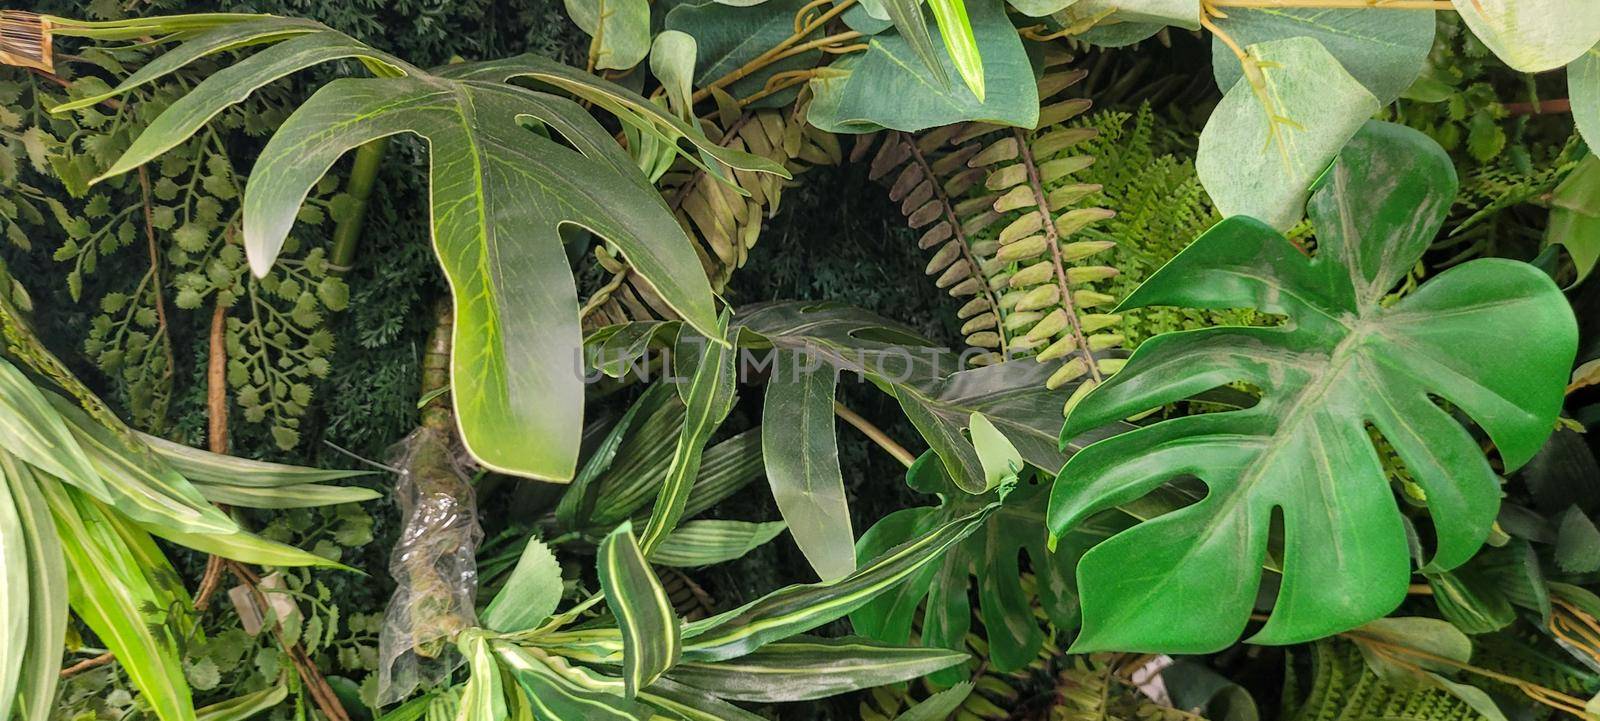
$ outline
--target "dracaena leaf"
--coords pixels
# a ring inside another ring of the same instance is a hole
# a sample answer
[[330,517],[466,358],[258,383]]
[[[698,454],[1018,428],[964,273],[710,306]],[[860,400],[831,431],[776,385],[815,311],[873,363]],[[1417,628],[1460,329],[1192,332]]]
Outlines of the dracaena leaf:
[[[1486,538],[1499,504],[1499,481],[1470,432],[1440,402],[1484,429],[1510,470],[1534,455],[1552,429],[1576,348],[1576,328],[1570,307],[1547,275],[1523,262],[1481,259],[1449,269],[1402,298],[1385,300],[1432,242],[1457,189],[1453,165],[1441,148],[1417,131],[1374,121],[1357,135],[1314,191],[1308,210],[1318,234],[1315,254],[1309,257],[1253,218],[1230,218],[1201,237],[1131,295],[1123,306],[1247,307],[1288,317],[1282,327],[1221,327],[1159,336],[1140,346],[1124,371],[1090,393],[1069,417],[1062,438],[1228,383],[1244,381],[1263,389],[1260,402],[1249,408],[1166,420],[1099,442],[1072,456],[1055,484],[1048,517],[1053,534],[1067,531],[1098,510],[1143,496],[1174,477],[1193,474],[1210,488],[1200,502],[1137,525],[1088,551],[1077,571],[1084,616],[1078,648],[1200,653],[1226,647],[1242,632],[1255,601],[1273,513],[1281,510],[1284,535],[1282,574],[1273,613],[1253,641],[1285,644],[1329,635],[1384,615],[1405,597],[1410,570],[1406,531],[1366,425],[1382,435],[1427,497],[1438,546],[1426,570],[1445,571],[1466,561]],[[1198,616],[1178,600],[1203,594],[1216,611]],[[1506,352],[1505,338],[1518,338],[1517,352]]]
[[646,721],[652,716],[645,706],[625,698],[610,688],[583,683],[586,677],[582,669],[568,668],[564,660],[547,656],[538,651],[520,648],[511,644],[495,643],[494,649],[500,663],[523,688],[537,719],[553,721]]
[[740,658],[716,662],[686,662],[673,668],[669,677],[684,683],[709,690],[726,699],[764,703],[811,700],[912,679],[963,662],[968,654],[943,649],[891,645],[864,639],[800,638],[770,644]]
[[623,638],[625,695],[631,698],[679,661],[682,651],[681,626],[670,600],[637,544],[630,523],[624,522],[601,542],[598,553],[597,573],[609,607],[616,619]]
[[848,614],[885,590],[915,575],[929,564],[936,562],[946,550],[972,533],[996,507],[991,504],[954,519],[883,553],[842,579],[830,582],[790,586],[771,593],[743,606],[690,625],[684,629],[684,660],[715,661],[743,656],[771,642],[805,632]]
[[666,538],[681,520],[702,462],[706,442],[731,409],[734,399],[738,351],[727,339],[728,316],[726,312],[718,324],[719,332],[709,337],[694,335],[680,337],[674,358],[680,377],[688,379],[688,383],[677,386],[685,407],[684,421],[648,522],[640,535],[639,546],[647,557]]
[[0,475],[4,476],[11,500],[15,503],[21,526],[21,536],[7,536],[25,544],[29,577],[26,610],[27,628],[24,640],[15,646],[18,652],[26,650],[18,684],[15,710],[22,721],[47,721],[54,704],[64,648],[60,641],[66,633],[68,608],[66,566],[54,521],[37,486],[38,480],[30,470],[9,454],[0,451]]
[[788,526],[783,522],[756,523],[722,520],[697,520],[682,524],[658,546],[651,559],[654,563],[677,567],[699,567],[723,562],[739,558],[776,537]]

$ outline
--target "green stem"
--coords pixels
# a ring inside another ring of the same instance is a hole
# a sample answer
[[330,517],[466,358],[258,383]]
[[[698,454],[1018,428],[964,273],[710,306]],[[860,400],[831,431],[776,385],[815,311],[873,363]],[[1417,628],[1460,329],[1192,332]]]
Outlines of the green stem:
[[341,273],[347,270],[353,261],[369,203],[369,199],[388,143],[388,137],[367,142],[358,148],[345,190],[352,200],[353,204],[349,215],[337,223],[333,233],[334,244],[330,260],[335,272]]

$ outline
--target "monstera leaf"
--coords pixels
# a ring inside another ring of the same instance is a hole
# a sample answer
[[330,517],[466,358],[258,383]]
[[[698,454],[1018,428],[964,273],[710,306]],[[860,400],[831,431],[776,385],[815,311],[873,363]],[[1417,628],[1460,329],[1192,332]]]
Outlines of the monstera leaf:
[[318,63],[357,58],[380,78],[341,78],[326,84],[287,119],[260,154],[244,197],[244,242],[252,268],[260,276],[274,264],[307,193],[341,156],[360,145],[396,134],[418,135],[429,143],[433,246],[453,292],[452,397],[466,448],[487,467],[519,475],[555,481],[570,480],[576,468],[583,402],[578,298],[559,230],[563,225],[579,226],[611,241],[683,320],[708,334],[717,330],[710,289],[691,242],[654,189],[601,124],[572,98],[511,83],[518,78],[567,92],[617,116],[627,126],[670,147],[683,138],[698,144],[711,173],[725,177],[724,166],[787,175],[770,161],[719,147],[682,120],[615,84],[534,56],[454,65],[428,72],[314,23],[252,17],[193,36],[106,95],[129,91],[200,57],[251,44],[273,44],[207,78],[158,117],[106,174],[118,175],[153,159],[197,132],[216,114],[274,80]]
[[[1164,420],[1097,443],[1072,456],[1056,482],[1049,507],[1050,532],[1060,536],[1097,511],[1143,496],[1174,479],[1194,475],[1210,489],[1199,502],[1138,525],[1089,550],[1077,570],[1084,624],[1075,648],[1185,653],[1219,651],[1243,632],[1256,599],[1275,515],[1281,514],[1281,577],[1271,615],[1251,641],[1276,644],[1305,641],[1359,625],[1392,611],[1406,595],[1410,570],[1406,522],[1398,510],[1368,427],[1379,433],[1426,495],[1437,545],[1425,571],[1445,571],[1466,561],[1485,539],[1499,506],[1498,478],[1463,420],[1477,423],[1510,470],[1531,459],[1553,427],[1576,346],[1576,321],[1553,281],[1532,266],[1504,259],[1478,259],[1450,269],[1398,300],[1389,296],[1433,240],[1458,186],[1449,156],[1418,131],[1369,122],[1317,184],[1307,209],[1319,234],[1309,257],[1265,225],[1245,216],[1226,219],[1155,274],[1122,305],[1256,309],[1288,318],[1278,327],[1222,327],[1158,336],[1138,348],[1125,370],[1087,396],[1067,419],[1062,438],[1222,385],[1246,381],[1262,391],[1254,407]],[[1196,598],[1204,598],[1210,612],[1194,612]]]
[[[856,633],[888,643],[908,643],[920,608],[922,616],[920,639],[924,646],[964,650],[972,618],[968,589],[976,581],[979,610],[988,643],[988,660],[993,670],[1003,673],[1023,668],[1036,658],[1046,638],[1032,611],[1035,598],[1055,629],[1071,629],[1077,625],[1077,598],[1072,569],[1084,549],[1127,526],[1127,516],[1112,513],[1078,527],[1054,554],[1047,550],[1049,535],[1044,523],[1049,486],[1031,473],[1001,498],[999,490],[975,496],[958,489],[932,452],[923,455],[907,472],[907,482],[913,489],[940,496],[940,505],[910,508],[891,513],[864,533],[856,548],[859,559],[869,559],[986,505],[1000,504],[979,530],[947,551],[943,559],[855,611],[850,618]],[[949,669],[934,678],[939,683],[959,681],[960,669]],[[1022,579],[1023,568],[1033,573],[1032,593]]]

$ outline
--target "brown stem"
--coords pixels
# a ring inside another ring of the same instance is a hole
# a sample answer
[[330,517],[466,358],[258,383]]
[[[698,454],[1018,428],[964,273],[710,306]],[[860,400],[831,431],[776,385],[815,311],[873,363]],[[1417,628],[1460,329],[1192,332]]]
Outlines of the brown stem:
[[765,52],[708,84],[692,96],[691,102],[697,103],[709,97],[713,89],[721,89],[762,69],[781,58],[785,52],[798,43],[805,37],[845,11],[855,4],[856,0],[844,0],[801,27],[792,35]]
[[1571,112],[1571,99],[1556,99],[1546,101],[1509,103],[1503,104],[1504,109],[1511,115],[1563,114]]
[[62,669],[59,674],[60,678],[65,679],[82,672],[101,666],[108,664],[114,660],[114,654],[107,652],[95,657],[80,661],[68,667]]
[[219,299],[215,306],[210,327],[207,374],[208,447],[213,453],[227,454],[229,445],[229,428],[226,371],[227,360],[225,338],[226,308]]
[[834,405],[835,414],[857,429],[908,468],[915,462],[916,457],[890,437],[873,423],[836,401]]
[[[274,622],[272,631],[290,658],[318,710],[330,721],[352,721],[350,716],[315,664],[300,643],[287,644],[282,624]],[[255,602],[262,610],[270,607],[267,597],[259,588],[260,578],[247,567],[236,561],[229,560],[225,562],[231,573],[247,588]]]
[[145,224],[148,257],[151,269],[153,283],[154,305],[157,315],[158,333],[161,337],[166,363],[166,367],[163,376],[163,382],[170,381],[175,371],[175,361],[171,341],[167,312],[165,306],[159,252],[155,231],[151,198],[151,186],[146,166],[141,165],[138,169],[138,173]]
[[420,425],[442,433],[447,437],[454,432],[451,402],[441,390],[450,387],[450,361],[453,325],[453,310],[450,299],[446,298],[440,301],[435,310],[435,327],[431,332],[424,352],[421,391],[423,397],[433,396],[421,411]]

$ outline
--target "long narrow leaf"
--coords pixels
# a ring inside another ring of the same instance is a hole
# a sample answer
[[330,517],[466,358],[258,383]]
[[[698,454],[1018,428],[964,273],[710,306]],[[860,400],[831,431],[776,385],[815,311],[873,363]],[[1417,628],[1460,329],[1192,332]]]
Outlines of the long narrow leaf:
[[457,641],[462,654],[467,660],[470,676],[463,690],[457,721],[500,721],[508,716],[499,666],[488,641],[479,632],[467,632]]
[[497,643],[494,648],[501,663],[525,690],[537,718],[541,721],[646,721],[651,715],[646,708],[617,694],[586,688],[576,683],[553,668],[550,664],[565,664],[559,659],[554,659],[509,644]]
[[652,557],[652,561],[658,564],[677,567],[701,567],[739,558],[776,537],[788,526],[783,522],[756,523],[724,520],[697,520],[683,524],[664,540]]
[[928,0],[947,50],[956,68],[969,88],[980,103],[984,102],[986,91],[983,65],[974,30],[968,17],[964,0]]
[[[0,584],[5,584],[0,589],[0,719],[10,719],[29,649],[27,644],[30,628],[32,566],[24,518],[26,498],[17,498],[17,492],[0,489]],[[12,474],[7,471],[8,486]]]
[[763,717],[743,710],[703,690],[675,682],[669,678],[664,677],[641,692],[639,698],[649,705],[666,712],[669,716],[690,721],[764,721]]
[[15,643],[15,648],[27,650],[17,689],[17,715],[24,721],[47,721],[53,708],[64,649],[68,610],[66,567],[54,521],[36,485],[38,481],[29,469],[8,453],[0,451],[0,474],[4,475],[10,495],[17,507],[31,575],[27,612],[27,638]]
[[670,391],[665,384],[656,384],[647,389],[643,395],[631,404],[621,417],[609,430],[584,463],[563,495],[556,509],[556,518],[563,526],[572,527],[586,523],[593,511],[596,498],[600,489],[596,482],[611,466],[636,417],[642,409],[655,406],[658,397]]
[[929,71],[940,85],[939,91],[949,91],[949,78],[939,57],[921,10],[922,0],[882,0],[882,6],[898,31],[911,47],[912,51]]
[[736,609],[692,624],[685,629],[684,660],[715,661],[742,656],[774,641],[808,631],[847,614],[868,601],[878,593],[904,580],[938,559],[949,547],[970,535],[999,505],[991,504],[941,526],[922,536],[892,549],[843,579],[834,582],[789,586]]
[[201,708],[197,710],[197,721],[244,721],[258,714],[276,707],[284,702],[289,694],[287,685],[280,683],[271,687]]
[[27,464],[101,497],[109,497],[109,490],[64,422],[43,394],[23,373],[4,358],[0,358],[0,447]]
[[689,493],[698,474],[705,443],[732,407],[736,382],[735,369],[738,353],[731,343],[725,341],[729,316],[725,313],[719,322],[719,334],[716,340],[696,336],[703,345],[699,356],[689,356],[686,351],[694,344],[681,336],[676,360],[684,361],[692,357],[697,359],[688,387],[680,390],[687,409],[673,457],[646,528],[640,535],[640,548],[647,557],[676,527],[682,516]]
[[266,488],[218,484],[199,483],[194,486],[207,500],[231,506],[261,509],[282,509],[320,507],[369,501],[382,497],[381,493],[371,489],[355,486],[335,486],[319,484],[304,484],[274,488]]
[[714,690],[719,697],[733,700],[767,703],[811,700],[912,679],[962,662],[968,658],[967,654],[940,648],[897,646],[856,638],[833,639],[811,638],[771,643],[740,658],[717,662],[684,662],[669,672],[673,679],[697,687]]
[[630,523],[625,522],[604,539],[598,549],[597,573],[608,605],[616,618],[623,637],[625,695],[631,698],[679,661],[682,650],[681,626],[670,600],[636,542]]
[[831,366],[821,365],[800,351],[778,350],[773,372],[766,387],[762,416],[762,452],[768,480],[775,501],[795,541],[819,577],[825,581],[841,578],[855,569],[854,538],[838,455],[834,406],[838,375]]
[[138,435],[154,452],[185,477],[197,483],[259,488],[276,488],[336,480],[370,474],[370,471],[339,470],[327,470],[260,461],[214,453],[165,440],[161,438],[142,433]]
[[177,644],[169,626],[145,614],[148,608],[165,610],[162,599],[151,586],[146,575],[127,552],[105,514],[93,501],[80,496],[78,491],[52,483],[39,484],[59,531],[68,569],[68,594],[71,606],[81,620],[101,638],[161,721],[194,721],[195,715]]

